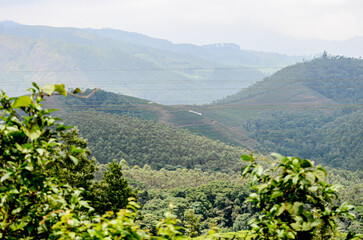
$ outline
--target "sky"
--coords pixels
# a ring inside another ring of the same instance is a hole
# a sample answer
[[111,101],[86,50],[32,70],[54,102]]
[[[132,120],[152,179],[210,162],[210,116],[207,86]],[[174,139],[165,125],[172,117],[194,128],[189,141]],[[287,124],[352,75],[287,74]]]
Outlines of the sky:
[[281,37],[299,39],[345,40],[358,36],[363,36],[363,0],[357,0],[96,0],[0,0],[0,20],[11,20],[22,24],[55,26],[61,27],[100,28],[112,28],[141,33],[154,37],[166,39],[176,43],[183,43],[206,44],[218,42],[233,42],[239,44],[245,44],[244,39],[252,41],[269,37],[278,39]]

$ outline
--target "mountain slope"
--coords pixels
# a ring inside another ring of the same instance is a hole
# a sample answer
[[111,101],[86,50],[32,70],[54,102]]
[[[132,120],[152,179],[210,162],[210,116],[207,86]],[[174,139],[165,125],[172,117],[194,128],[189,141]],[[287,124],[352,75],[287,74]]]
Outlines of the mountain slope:
[[0,80],[3,89],[16,95],[24,93],[23,89],[19,89],[17,84],[26,84],[32,81],[43,82],[64,82],[70,87],[79,86],[79,82],[85,87],[103,86],[103,89],[143,98],[162,103],[172,104],[179,103],[203,103],[212,101],[232,93],[262,78],[265,74],[253,68],[235,67],[223,62],[217,62],[213,60],[206,60],[199,56],[181,52],[176,52],[125,42],[120,40],[103,37],[85,30],[72,28],[57,28],[41,26],[26,26],[13,23],[0,23]]
[[[331,99],[340,103],[361,103],[363,100],[363,94],[361,90],[363,86],[363,61],[359,59],[338,57],[325,57],[327,56],[301,63],[282,69],[263,81],[257,83],[248,89],[242,90],[238,93],[227,98],[223,99],[222,103],[237,102],[246,101],[255,96],[268,95],[270,98],[279,94],[276,90],[282,91],[288,88],[291,90],[305,87],[310,91],[310,95],[316,96],[320,93],[323,98]],[[308,100],[308,95],[303,98]],[[288,95],[294,96],[294,93]]]
[[232,147],[222,143],[213,141],[207,138],[190,133],[184,130],[180,130],[169,127],[165,125],[132,117],[115,115],[92,111],[79,111],[61,115],[66,124],[77,126],[84,137],[88,139],[89,146],[97,160],[101,163],[106,163],[114,159],[124,159],[131,165],[137,165],[141,166],[148,164],[155,169],[159,169],[166,166],[172,169],[179,167],[194,168],[200,168],[206,171],[220,171],[225,172],[238,171],[240,167],[239,155],[250,152],[240,148]]
[[361,140],[363,136],[362,126],[359,118],[362,112],[363,102],[363,60],[338,57],[323,57],[311,61],[298,64],[282,69],[270,77],[266,78],[250,87],[207,107],[210,112],[205,114],[210,118],[232,127],[236,130],[244,133],[258,143],[254,147],[265,152],[277,151],[286,155],[295,155],[311,159],[332,166],[351,170],[358,169],[362,170],[362,159],[359,149],[363,148]]
[[[206,105],[191,105],[165,106],[145,101],[124,103],[107,93],[101,91],[93,96],[95,100],[88,99],[82,102],[87,105],[84,109],[90,109],[122,115],[127,114],[134,116],[153,120],[179,128],[187,129],[198,134],[230,144],[265,153],[276,152],[286,155],[292,155],[306,158],[335,167],[352,170],[357,169],[362,170],[362,159],[359,149],[363,149],[361,141],[363,132],[360,120],[362,109],[362,60],[341,58],[320,58],[312,61],[291,66],[280,71],[268,78],[235,95],[229,97],[214,104]],[[67,99],[68,104],[77,111],[81,109],[82,103],[72,103],[71,99]]]
[[278,69],[282,67],[302,60],[304,58],[300,56],[289,56],[281,54],[246,50],[241,49],[238,45],[231,43],[222,43],[199,46],[191,44],[174,44],[171,42],[166,40],[153,38],[141,34],[112,29],[87,29],[89,32],[98,34],[100,36],[106,37],[123,41],[123,42],[136,44],[174,52],[182,53],[197,56],[201,58],[216,62],[221,62],[225,64],[236,65],[241,65],[251,67],[257,67],[262,71],[269,73],[273,73]]

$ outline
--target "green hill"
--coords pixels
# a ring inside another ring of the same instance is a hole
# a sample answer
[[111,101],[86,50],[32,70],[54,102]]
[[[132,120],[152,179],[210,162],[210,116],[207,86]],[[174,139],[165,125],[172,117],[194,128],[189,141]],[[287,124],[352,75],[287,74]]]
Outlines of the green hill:
[[361,140],[363,136],[361,120],[363,103],[363,60],[338,57],[324,57],[294,65],[283,69],[271,76],[238,93],[206,107],[210,112],[205,111],[207,116],[246,134],[259,143],[254,147],[265,152],[277,151],[287,155],[296,155],[307,158],[336,167],[354,170],[358,169],[362,170],[363,162],[359,152],[363,148]]
[[205,171],[220,171],[225,172],[238,171],[240,168],[240,161],[239,156],[243,153],[248,153],[249,151],[236,147],[232,147],[220,142],[213,141],[205,137],[189,133],[188,131],[175,129],[162,124],[158,124],[154,122],[128,116],[121,116],[92,111],[79,111],[61,115],[66,124],[77,126],[84,138],[88,139],[89,146],[97,160],[101,163],[106,163],[114,159],[124,159],[131,165],[137,165],[141,166],[148,164],[155,169],[165,168],[173,170],[179,167],[190,168],[199,168]]
[[363,103],[363,93],[361,89],[363,86],[363,61],[360,59],[338,57],[323,57],[315,59],[311,61],[300,63],[283,69],[248,88],[242,90],[238,93],[228,97],[218,102],[226,104],[231,103],[246,103],[250,102],[259,103],[266,103],[266,99],[272,103],[284,103],[284,101],[289,100],[289,103],[296,103],[309,104],[313,102],[321,103],[325,103],[333,101],[340,103]]
[[321,58],[288,67],[240,92],[213,104],[207,105],[192,105],[166,106],[153,103],[148,101],[100,91],[95,94],[93,98],[82,100],[68,98],[60,105],[75,110],[94,110],[121,115],[128,114],[135,117],[152,120],[178,128],[186,129],[209,138],[263,153],[278,152],[285,155],[298,156],[311,159],[319,163],[350,170],[362,169],[363,164],[361,154],[363,134],[361,121],[362,117],[362,64],[363,60],[336,57],[332,58]]
[[[362,86],[363,82],[362,69],[362,60],[337,57],[326,57],[290,66],[238,93],[213,104],[203,105],[165,106],[144,101],[137,104],[131,102],[126,105],[117,102],[105,108],[99,110],[121,115],[127,113],[137,117],[154,120],[179,128],[183,128],[212,139],[253,150],[258,150],[266,154],[273,152],[279,152],[285,155],[299,156],[332,166],[351,170],[362,169],[363,164],[361,154],[363,134],[361,121],[362,117]],[[95,101],[108,102],[109,93],[99,93],[100,98],[95,94]],[[93,102],[90,99],[84,102]]]

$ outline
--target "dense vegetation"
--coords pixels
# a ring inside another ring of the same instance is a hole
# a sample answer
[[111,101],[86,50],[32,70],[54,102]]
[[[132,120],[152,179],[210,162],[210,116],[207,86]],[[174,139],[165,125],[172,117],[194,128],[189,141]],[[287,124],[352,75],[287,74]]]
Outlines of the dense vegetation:
[[325,55],[320,58],[286,67],[271,76],[236,94],[226,98],[208,107],[207,116],[246,134],[258,143],[253,147],[265,152],[278,151],[286,155],[299,155],[330,166],[351,170],[362,169],[363,163],[360,155],[362,147],[361,141],[362,137],[362,114],[363,60],[340,57],[330,57]]
[[[66,96],[63,85],[46,85],[41,89],[34,83],[33,95],[10,99],[2,93],[1,100],[1,109],[2,119],[0,131],[1,138],[0,177],[2,184],[0,191],[2,202],[0,215],[1,225],[1,237],[7,239],[105,239],[118,237],[125,239],[141,239],[150,238],[150,233],[168,239],[184,238],[183,234],[190,237],[205,233],[213,234],[220,229],[236,231],[247,228],[246,223],[259,210],[244,202],[251,190],[236,181],[238,174],[229,175],[221,173],[204,173],[199,170],[186,170],[179,169],[173,172],[180,179],[190,178],[188,188],[181,181],[167,186],[159,184],[165,179],[155,180],[160,183],[150,188],[144,186],[152,186],[152,178],[144,178],[148,175],[164,176],[173,171],[161,169],[158,173],[146,165],[141,169],[135,165],[131,170],[125,161],[111,163],[101,167],[101,181],[95,181],[92,176],[96,169],[95,160],[90,158],[90,153],[85,140],[78,137],[78,130],[64,132],[67,128],[49,116],[50,110],[42,110],[40,103],[44,95],[51,95],[55,90]],[[132,201],[127,206],[127,197],[136,196],[124,178],[121,169],[122,164],[129,175],[131,185],[139,187],[138,197],[143,206],[140,216],[136,211],[138,205]],[[359,222],[345,222],[344,228],[359,230]],[[163,220],[159,221],[163,212],[167,211],[171,201],[174,214],[168,212]],[[345,213],[350,207],[343,204],[341,209],[332,208],[335,213],[340,209]],[[193,183],[192,179],[197,180],[197,176],[204,176],[201,183]],[[323,190],[327,187],[335,192],[335,187],[328,185],[321,185]],[[100,217],[91,211],[101,214],[109,210],[115,210]],[[144,177],[143,183],[137,179],[137,172]],[[356,177],[348,176],[348,183],[356,181]],[[315,174],[313,169],[303,164],[307,171]],[[259,169],[251,173],[262,177]],[[290,168],[296,165],[295,161],[291,164],[283,163]],[[259,166],[246,166],[247,169],[262,168]],[[249,234],[248,232],[242,232],[231,237]],[[251,156],[243,155],[243,159],[252,160]],[[319,166],[316,171],[326,171]],[[320,173],[315,176],[321,180]],[[320,234],[314,231],[314,237]],[[114,213],[120,208],[127,208]],[[177,188],[165,189],[172,186]],[[313,181],[309,175],[308,180]],[[348,234],[348,238],[354,235]]]
[[[334,199],[337,199],[337,187],[326,183],[325,180],[327,173],[325,169],[319,165],[315,167],[313,162],[305,159],[290,157],[284,157],[279,154],[274,153],[273,156],[277,157],[281,162],[277,165],[265,171],[261,165],[256,163],[252,155],[243,155],[242,158],[247,161],[252,163],[242,169],[242,176],[251,175],[252,188],[257,191],[249,195],[247,202],[251,202],[256,207],[260,209],[259,216],[250,221],[252,229],[251,234],[254,239],[299,239],[303,240],[318,239],[333,239],[337,237],[336,228],[339,226],[337,220],[346,217],[353,220],[354,216],[348,211],[354,207],[345,202],[338,206],[333,203]],[[347,238],[352,238],[354,234],[348,233]]]
[[337,112],[333,114],[326,114],[318,112],[297,113],[290,111],[264,112],[255,117],[250,118],[242,125],[249,132],[249,136],[260,143],[259,148],[266,152],[271,152],[275,150],[286,155],[298,155],[335,167],[353,170],[363,170],[363,161],[361,154],[363,150],[361,140],[363,138],[362,125],[363,113],[359,110],[347,113]]
[[101,163],[106,163],[113,159],[124,159],[131,165],[137,165],[141,166],[148,164],[155,169],[165,168],[171,170],[178,168],[199,168],[205,171],[219,171],[226,172],[237,171],[239,168],[239,156],[247,151],[236,147],[232,147],[220,142],[216,142],[204,137],[192,134],[185,130],[179,130],[151,121],[147,121],[127,116],[121,116],[95,112],[74,112],[63,116],[63,120],[68,124],[78,126],[84,138],[88,139],[90,146],[97,160]]

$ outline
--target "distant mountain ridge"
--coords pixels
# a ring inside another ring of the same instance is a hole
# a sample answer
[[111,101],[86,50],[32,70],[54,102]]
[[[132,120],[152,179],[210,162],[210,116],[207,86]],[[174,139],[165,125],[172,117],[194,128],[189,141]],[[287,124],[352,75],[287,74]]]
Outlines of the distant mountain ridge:
[[233,93],[263,78],[272,69],[277,71],[277,67],[268,68],[272,63],[283,66],[296,62],[299,58],[273,54],[241,51],[237,48],[231,49],[231,45],[199,46],[187,44],[173,44],[165,40],[155,39],[139,34],[113,30],[97,30],[69,28],[58,28],[43,26],[30,26],[22,25],[11,22],[0,22],[0,29],[0,83],[3,89],[15,95],[24,93],[24,89],[19,88],[19,84],[24,86],[31,81],[44,82],[65,82],[68,86],[73,87],[81,85],[85,87],[103,86],[103,89],[143,98],[166,104],[194,104],[207,103]]
[[125,42],[143,45],[160,49],[181,53],[193,55],[212,61],[226,63],[232,65],[240,65],[254,67],[261,67],[261,70],[271,73],[271,69],[268,67],[275,67],[279,68],[302,60],[303,56],[291,56],[275,53],[261,52],[241,49],[237,44],[231,43],[219,43],[200,46],[189,44],[174,44],[169,41],[161,39],[152,38],[142,34],[123,31],[122,30],[108,29],[86,29],[87,31],[98,34],[99,36],[108,37],[114,39],[121,40]]

